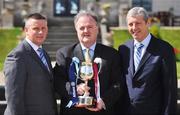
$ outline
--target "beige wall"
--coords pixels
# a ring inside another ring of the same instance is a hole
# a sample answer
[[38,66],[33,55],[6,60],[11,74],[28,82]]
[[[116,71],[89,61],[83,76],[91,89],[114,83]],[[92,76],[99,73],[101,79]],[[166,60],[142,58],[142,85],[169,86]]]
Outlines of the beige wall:
[[174,14],[176,15],[180,15],[180,0],[152,0],[152,8],[153,12],[162,11],[169,11],[170,8],[174,8]]

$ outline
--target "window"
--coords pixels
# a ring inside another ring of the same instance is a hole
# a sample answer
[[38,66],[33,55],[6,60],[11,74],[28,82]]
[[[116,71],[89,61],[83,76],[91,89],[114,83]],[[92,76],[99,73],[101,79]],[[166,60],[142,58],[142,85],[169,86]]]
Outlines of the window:
[[138,6],[143,7],[148,11],[152,11],[152,0],[132,0],[132,6],[134,7]]

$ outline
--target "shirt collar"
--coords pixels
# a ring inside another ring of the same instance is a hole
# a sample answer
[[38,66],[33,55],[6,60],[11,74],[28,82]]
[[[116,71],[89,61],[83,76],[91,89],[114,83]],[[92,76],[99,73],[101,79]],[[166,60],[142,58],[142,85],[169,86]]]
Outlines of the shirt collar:
[[42,46],[39,46],[35,44],[30,40],[27,38],[25,38],[25,39],[36,52],[38,48],[41,47],[42,49]]
[[134,40],[134,47],[137,43],[138,44],[142,43],[146,49],[146,47],[147,47],[151,39],[151,37],[150,32],[145,39],[143,41],[139,42],[135,39]]
[[[95,49],[96,44],[95,42],[92,46],[91,45],[89,49],[94,51]],[[82,50],[88,49],[82,44],[81,43]]]

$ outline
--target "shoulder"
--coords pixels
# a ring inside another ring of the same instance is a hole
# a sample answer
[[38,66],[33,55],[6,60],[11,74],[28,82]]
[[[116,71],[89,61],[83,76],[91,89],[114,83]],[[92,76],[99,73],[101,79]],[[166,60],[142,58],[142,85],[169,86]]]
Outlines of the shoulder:
[[172,51],[173,50],[173,46],[169,43],[166,41],[162,39],[157,38],[153,36],[152,37],[152,41],[154,45],[155,43],[157,47],[158,45],[159,51],[161,48],[161,52],[162,50],[165,51],[170,51],[171,50]]
[[11,56],[18,57],[22,57],[26,51],[25,48],[24,44],[22,43],[19,44],[12,50],[8,53],[7,57]]
[[133,39],[127,41],[123,44],[119,45],[118,50],[119,51],[126,51],[128,49],[129,50],[133,45]]
[[95,52],[99,55],[100,55],[105,58],[110,59],[117,58],[118,56],[118,51],[114,48],[101,44],[97,44],[97,46],[95,50],[97,50]]
[[11,51],[9,53],[6,57],[4,64],[5,67],[9,65],[9,66],[13,66],[11,65],[16,63],[17,64],[21,64],[25,62],[24,60],[26,59],[26,51],[24,45],[21,43],[18,45]]
[[103,51],[108,52],[117,52],[117,50],[112,47],[107,46],[99,43],[97,43],[97,48],[98,48]]
[[58,49],[56,54],[71,55],[69,54],[73,53],[73,51],[78,44],[79,43],[75,43],[73,44],[72,44],[62,47]]

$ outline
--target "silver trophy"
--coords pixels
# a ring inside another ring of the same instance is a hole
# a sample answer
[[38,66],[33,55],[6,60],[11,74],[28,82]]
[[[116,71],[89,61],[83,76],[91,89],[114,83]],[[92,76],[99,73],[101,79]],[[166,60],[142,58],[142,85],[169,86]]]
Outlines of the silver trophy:
[[[85,85],[88,86],[88,81],[92,79],[94,73],[93,72],[93,64],[90,62],[82,62],[80,68],[80,79],[84,81]],[[85,92],[83,96],[78,96],[79,100],[79,105],[87,106],[91,106],[93,103],[93,97],[91,96],[89,96],[89,91],[87,90],[85,90]]]

